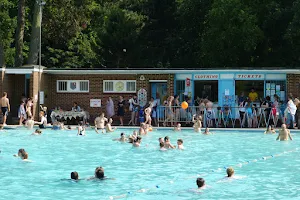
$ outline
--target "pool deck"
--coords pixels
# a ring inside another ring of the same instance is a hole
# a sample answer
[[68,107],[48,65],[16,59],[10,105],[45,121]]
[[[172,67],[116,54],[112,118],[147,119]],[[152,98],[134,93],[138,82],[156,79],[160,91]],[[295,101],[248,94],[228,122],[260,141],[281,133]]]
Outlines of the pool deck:
[[[253,132],[264,131],[267,129],[265,128],[210,128],[210,130],[219,131],[251,131]],[[10,129],[25,128],[25,126],[13,125],[7,125],[2,128],[8,130]],[[114,126],[117,127],[119,129],[136,129],[140,127],[136,126]],[[169,130],[174,128],[172,127],[152,127],[155,129],[164,130]],[[192,127],[182,127],[182,130],[191,130],[194,128]],[[288,129],[294,132],[300,133],[300,129]],[[71,125],[72,129],[76,128],[78,126],[74,125]],[[37,129],[39,128],[38,126],[34,126],[33,129]],[[49,129],[53,127],[52,126],[48,126],[45,128]],[[280,128],[278,127],[274,129],[278,130]],[[91,126],[91,128],[94,128],[94,126]],[[203,127],[202,129],[204,129]]]

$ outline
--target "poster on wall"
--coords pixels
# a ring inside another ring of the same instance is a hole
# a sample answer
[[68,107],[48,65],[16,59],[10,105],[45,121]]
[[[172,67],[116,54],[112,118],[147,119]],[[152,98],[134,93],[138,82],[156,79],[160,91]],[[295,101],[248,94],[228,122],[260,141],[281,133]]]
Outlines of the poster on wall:
[[101,107],[101,99],[90,99],[90,107]]

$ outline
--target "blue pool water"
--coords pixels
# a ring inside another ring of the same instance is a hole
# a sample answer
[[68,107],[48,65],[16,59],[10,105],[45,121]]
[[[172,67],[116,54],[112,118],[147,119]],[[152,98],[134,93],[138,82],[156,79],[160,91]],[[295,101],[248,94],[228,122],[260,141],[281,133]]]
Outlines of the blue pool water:
[[[275,141],[277,135],[265,135],[261,132],[255,131],[215,131],[214,135],[207,136],[195,133],[191,130],[185,130],[179,133],[168,130],[158,130],[143,137],[141,148],[134,148],[129,144],[124,144],[111,140],[118,137],[121,132],[132,133],[133,129],[120,129],[111,134],[97,134],[92,130],[87,131],[87,137],[76,136],[76,130],[68,131],[57,131],[45,130],[41,136],[31,136],[31,131],[21,129],[17,130],[0,131],[0,199],[18,200],[63,199],[85,199],[94,200],[109,199],[124,194],[125,199],[157,200],[192,199],[300,199],[300,162],[299,151],[285,152],[299,148],[299,135],[293,133],[294,141],[284,142]],[[179,137],[184,139],[185,151],[171,150],[164,152],[158,151],[158,137],[170,136],[173,145]],[[82,179],[93,176],[96,166],[103,166],[105,170],[105,175],[113,180],[95,181],[82,180],[78,182],[74,182],[61,179],[69,179],[71,171],[77,171]],[[251,162],[240,167],[235,167],[236,174],[245,178],[228,182],[219,182],[225,175],[225,167],[248,161]],[[197,187],[195,182],[197,174],[201,174],[210,187],[200,193],[191,192],[190,190]],[[19,159],[12,156],[17,153],[19,148],[24,148],[28,152],[31,163],[23,162]],[[284,154],[263,160],[262,157],[284,153]],[[151,189],[145,192],[135,192],[142,189]],[[252,162],[255,158],[258,162]]]

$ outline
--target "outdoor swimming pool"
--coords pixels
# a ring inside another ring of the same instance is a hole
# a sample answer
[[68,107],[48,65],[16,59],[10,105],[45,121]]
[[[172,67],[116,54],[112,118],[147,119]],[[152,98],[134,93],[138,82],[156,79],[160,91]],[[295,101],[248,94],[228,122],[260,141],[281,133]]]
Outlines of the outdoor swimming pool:
[[[36,200],[45,199],[85,199],[94,200],[109,199],[124,194],[127,199],[157,200],[191,199],[298,199],[300,195],[300,163],[299,150],[295,150],[299,145],[299,134],[293,133],[294,140],[286,142],[275,141],[277,135],[265,135],[261,132],[253,131],[215,131],[214,135],[207,136],[195,133],[191,130],[185,130],[179,133],[161,129],[143,137],[142,147],[134,148],[129,144],[124,144],[111,140],[118,137],[122,131],[129,135],[133,129],[120,129],[111,134],[97,134],[92,130],[87,131],[87,137],[76,136],[77,131],[59,131],[45,130],[41,136],[29,136],[33,132],[23,129],[17,130],[6,130],[0,132],[0,178],[0,199]],[[170,136],[173,145],[179,137],[184,140],[185,151],[173,150],[162,152],[158,151],[158,137]],[[81,179],[87,178],[94,175],[94,171],[97,166],[104,166],[106,176],[116,180],[92,181],[83,180],[76,182],[61,179],[69,179],[71,171],[77,171]],[[242,179],[227,182],[218,182],[226,173],[224,167],[243,163],[249,161],[251,162],[239,167],[235,167],[236,175],[246,176]],[[210,188],[204,190],[200,193],[193,193],[189,190],[196,187],[196,174],[202,174]],[[12,156],[17,153],[19,148],[24,148],[29,154],[30,163],[24,162]],[[262,157],[283,153],[287,153],[263,160]],[[144,192],[135,192],[139,190],[151,188],[151,190]],[[255,158],[258,162],[252,162]]]

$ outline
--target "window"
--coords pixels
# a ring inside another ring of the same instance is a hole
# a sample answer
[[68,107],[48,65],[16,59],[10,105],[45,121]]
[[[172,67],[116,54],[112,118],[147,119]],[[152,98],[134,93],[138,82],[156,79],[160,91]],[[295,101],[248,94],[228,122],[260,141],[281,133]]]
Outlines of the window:
[[204,81],[194,81],[194,90],[195,98],[198,97],[204,99],[206,98],[213,102],[218,102],[218,81],[216,80],[212,81],[208,80]]
[[126,91],[131,91],[135,92],[136,90],[135,86],[135,82],[131,81],[130,83],[129,80],[126,84]]
[[181,102],[184,101],[185,84],[185,80],[177,80],[176,83],[176,91],[175,95],[179,95],[180,96],[180,100]]
[[58,85],[57,88],[58,86],[57,91],[60,92],[67,91],[67,81],[58,81]]
[[75,93],[80,93],[89,92],[89,81],[87,80],[58,80],[57,83],[57,92]]
[[103,92],[106,93],[136,93],[136,81],[134,80],[104,80],[103,83]]

